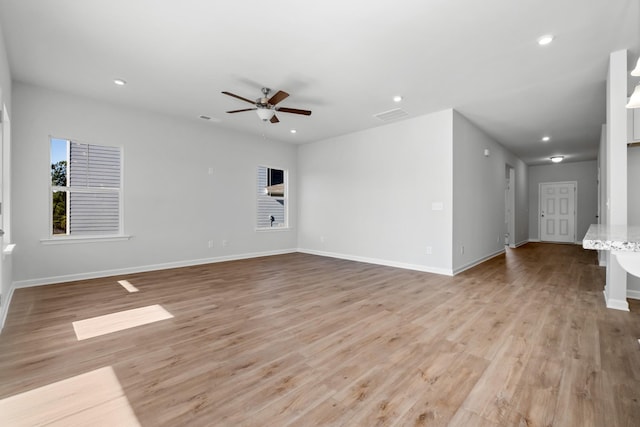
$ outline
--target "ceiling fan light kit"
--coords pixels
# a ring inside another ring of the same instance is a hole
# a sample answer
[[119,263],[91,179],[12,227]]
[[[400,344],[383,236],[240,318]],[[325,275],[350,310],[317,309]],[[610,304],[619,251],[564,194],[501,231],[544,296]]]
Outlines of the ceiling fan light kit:
[[310,116],[312,111],[275,106],[289,96],[289,94],[283,91],[279,91],[269,98],[269,96],[271,89],[264,87],[262,91],[263,96],[253,101],[235,94],[225,91],[221,92],[224,94],[254,105],[254,108],[248,108],[244,109],[227,111],[227,113],[235,113],[255,110],[260,119],[265,122],[278,123],[279,120],[275,114],[277,112],[282,112]]
[[630,75],[636,77],[640,77],[640,59],[639,57],[635,68],[631,71]]
[[275,112],[273,109],[267,108],[257,108],[256,112],[262,121],[269,121],[274,116]]
[[636,108],[640,108],[640,84],[638,84],[635,88],[635,89],[629,100],[628,105],[627,103],[626,108],[631,109]]

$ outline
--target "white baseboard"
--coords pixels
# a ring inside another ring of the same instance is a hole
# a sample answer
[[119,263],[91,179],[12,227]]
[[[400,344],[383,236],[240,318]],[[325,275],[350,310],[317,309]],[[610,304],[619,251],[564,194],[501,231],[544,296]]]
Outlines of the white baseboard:
[[172,262],[135,267],[108,270],[51,277],[26,280],[14,282],[14,288],[23,288],[60,283],[82,280],[136,273],[160,270],[198,265],[231,261],[291,253],[295,253],[296,249],[281,250],[241,254],[210,258]]
[[530,240],[523,240],[523,241],[516,243],[514,247],[517,248],[526,244],[530,242]]
[[[7,280],[7,282],[11,282],[12,270],[12,261],[11,257],[16,246],[15,244],[9,243],[2,249],[2,254],[0,254],[3,258],[3,280]],[[0,307],[0,334],[4,326],[14,291],[15,287],[14,283],[9,283],[7,294],[2,296],[2,303]]]
[[604,296],[606,305],[607,308],[619,310],[624,311],[630,311],[629,309],[628,302],[625,300],[607,299],[606,291],[603,291]]
[[425,266],[381,259],[357,256],[346,254],[320,251],[308,249],[303,249],[299,248],[298,252],[303,253],[334,258],[379,265],[418,271],[443,275],[451,276],[454,274],[451,270]]
[[627,298],[638,300],[640,300],[640,290],[627,289]]
[[15,286],[12,284],[9,288],[8,295],[2,295],[2,305],[0,315],[0,334],[4,326],[9,309],[12,298],[14,292]]
[[501,249],[489,255],[468,263],[458,268],[454,269],[454,275],[456,275],[464,271],[474,267],[488,260],[505,253],[505,249]]
[[[550,243],[569,244],[573,244],[582,246],[582,241],[568,242],[561,242],[545,241],[546,243]],[[542,242],[540,239],[530,239],[532,238],[528,239],[528,242],[534,243],[539,242],[537,243]]]

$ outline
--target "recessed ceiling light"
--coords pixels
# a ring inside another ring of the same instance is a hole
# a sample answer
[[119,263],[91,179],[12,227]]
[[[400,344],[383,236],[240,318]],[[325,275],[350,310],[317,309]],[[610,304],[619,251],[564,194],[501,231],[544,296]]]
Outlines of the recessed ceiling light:
[[543,142],[547,142],[550,141],[550,137],[549,136],[546,136],[542,137],[541,141]]
[[565,156],[553,156],[550,158],[553,163],[558,163],[563,161],[564,157]]
[[393,97],[393,101],[397,103],[402,101],[403,97],[399,95],[397,95]]
[[119,85],[117,86],[122,86],[126,85],[127,82],[125,80],[121,79],[114,79],[114,84]]
[[552,35],[544,35],[538,39],[538,44],[542,46],[550,44],[554,39],[554,36]]
[[295,129],[292,129],[291,128],[290,133],[294,134],[297,133],[297,130]]

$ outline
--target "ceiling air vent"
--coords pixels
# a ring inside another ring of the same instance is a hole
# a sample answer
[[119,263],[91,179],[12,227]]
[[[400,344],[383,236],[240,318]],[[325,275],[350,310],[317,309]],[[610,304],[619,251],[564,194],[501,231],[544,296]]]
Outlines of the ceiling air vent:
[[386,122],[395,120],[409,116],[407,112],[399,108],[375,114],[373,116],[382,121]]

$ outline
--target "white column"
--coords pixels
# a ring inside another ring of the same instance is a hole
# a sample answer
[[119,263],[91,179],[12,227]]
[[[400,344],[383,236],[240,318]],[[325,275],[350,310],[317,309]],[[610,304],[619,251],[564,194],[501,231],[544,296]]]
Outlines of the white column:
[[[601,133],[598,158],[599,179],[598,186],[598,201],[599,205],[598,208],[598,224],[608,224],[607,211],[607,174],[606,150],[607,132],[607,127],[604,123],[601,128]],[[599,266],[607,266],[607,255],[608,251],[604,250],[598,250],[598,258]]]
[[[627,100],[627,50],[620,50],[610,54],[609,70],[607,81],[607,103],[606,114],[607,118],[606,159],[606,171],[607,225],[627,225],[627,112],[625,107]],[[626,298],[627,286],[627,274],[618,263],[615,257],[608,253],[607,258],[606,285],[604,292],[607,307],[610,308],[629,311]]]

